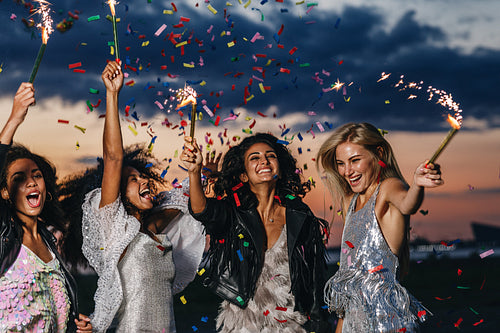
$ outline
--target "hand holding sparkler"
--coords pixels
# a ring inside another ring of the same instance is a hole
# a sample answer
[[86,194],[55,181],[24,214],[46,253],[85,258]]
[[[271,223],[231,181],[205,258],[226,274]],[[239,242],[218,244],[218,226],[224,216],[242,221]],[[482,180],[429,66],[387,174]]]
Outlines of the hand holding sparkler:
[[186,106],[190,104],[192,105],[191,112],[190,138],[193,138],[195,130],[196,112],[196,107],[197,103],[196,99],[197,95],[196,91],[190,86],[185,86],[185,89],[179,89],[177,93],[177,99],[181,102],[177,105],[176,109]]
[[34,0],[39,3],[39,7],[36,13],[39,13],[41,17],[41,22],[36,26],[41,29],[42,33],[42,42],[30,76],[29,82],[32,84],[35,78],[41,61],[45,51],[50,34],[54,31],[52,27],[53,21],[49,13],[49,7],[50,3],[45,0]]

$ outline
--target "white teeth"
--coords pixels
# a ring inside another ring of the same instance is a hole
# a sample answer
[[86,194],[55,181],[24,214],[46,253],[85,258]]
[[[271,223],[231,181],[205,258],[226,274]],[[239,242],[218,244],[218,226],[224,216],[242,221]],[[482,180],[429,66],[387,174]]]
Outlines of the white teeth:
[[150,190],[149,189],[145,189],[139,192],[141,193],[138,193],[142,196],[148,195],[150,192]]
[[271,172],[271,169],[263,169],[259,171],[258,174],[264,173],[267,172],[267,173]]

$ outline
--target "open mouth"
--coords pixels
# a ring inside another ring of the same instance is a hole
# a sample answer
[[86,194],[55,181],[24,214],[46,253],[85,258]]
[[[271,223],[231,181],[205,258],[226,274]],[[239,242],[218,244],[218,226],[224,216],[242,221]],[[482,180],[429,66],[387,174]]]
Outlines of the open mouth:
[[139,195],[143,198],[149,200],[151,199],[151,195],[150,197],[151,192],[150,189],[142,189],[144,190],[140,191]]
[[26,196],[28,204],[31,208],[36,208],[40,206],[40,200],[41,198],[40,193],[38,193],[34,192]]
[[349,178],[349,182],[351,186],[357,185],[362,176],[360,175],[357,176],[352,178]]
[[269,168],[264,168],[266,169],[262,169],[258,171],[258,174],[267,173],[271,173],[271,169]]

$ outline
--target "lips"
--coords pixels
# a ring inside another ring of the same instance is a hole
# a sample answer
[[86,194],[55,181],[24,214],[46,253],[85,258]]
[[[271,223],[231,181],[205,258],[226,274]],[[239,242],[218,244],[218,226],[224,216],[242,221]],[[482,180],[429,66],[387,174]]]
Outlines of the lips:
[[264,168],[266,169],[262,169],[257,172],[258,174],[267,173],[271,173],[271,169],[269,168]]
[[150,194],[151,193],[149,189],[142,189],[144,190],[140,191],[139,195],[143,198],[149,200],[151,199]]
[[355,186],[355,185],[359,184],[359,182],[362,176],[361,175],[357,175],[359,176],[349,178],[349,182],[351,186]]
[[39,192],[32,192],[26,196],[28,204],[31,208],[37,208],[40,206],[41,200],[41,196]]

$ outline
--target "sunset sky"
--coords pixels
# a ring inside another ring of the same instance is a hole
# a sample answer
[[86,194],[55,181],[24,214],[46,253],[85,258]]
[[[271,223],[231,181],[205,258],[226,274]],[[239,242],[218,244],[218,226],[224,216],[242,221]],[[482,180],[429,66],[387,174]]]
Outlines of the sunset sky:
[[[304,171],[305,179],[312,177],[317,186],[305,199],[316,214],[331,220],[330,197],[322,185],[313,160],[317,149],[335,127],[350,121],[367,121],[388,132],[386,137],[394,149],[404,175],[409,181],[417,165],[431,156],[450,127],[444,120],[447,109],[428,98],[427,87],[431,86],[451,94],[462,110],[463,127],[440,157],[445,185],[427,192],[422,208],[428,215],[418,213],[412,217],[412,237],[424,237],[434,241],[472,238],[471,221],[500,226],[500,107],[496,97],[500,82],[500,36],[498,32],[500,3],[496,1],[443,0],[402,2],[394,0],[350,1],[213,1],[123,1],[116,5],[121,58],[129,63],[128,74],[119,100],[125,144],[148,143],[157,135],[153,151],[163,169],[168,166],[167,180],[185,176],[174,153],[182,148],[183,130],[172,128],[188,118],[168,109],[169,88],[178,89],[190,81],[199,94],[198,110],[204,118],[195,125],[198,141],[214,140],[213,149],[224,151],[234,136],[244,137],[254,121],[252,132],[269,132],[290,142],[289,147]],[[110,9],[102,1],[70,1],[52,0],[54,25],[73,16],[74,25],[65,32],[55,31],[51,36],[35,82],[37,101],[14,139],[54,161],[61,177],[95,164],[96,157],[102,154],[101,145],[105,91],[99,76],[108,59],[113,59],[108,42],[113,40],[111,23],[105,18]],[[26,6],[11,0],[2,0],[0,4],[0,121],[4,123],[11,109],[13,97],[20,83],[28,80],[41,41],[37,30],[27,27],[21,20],[30,16]],[[422,90],[395,87],[403,74],[403,83],[418,82]],[[339,242],[341,223],[337,218],[333,224],[333,245]],[[170,33],[178,34],[174,42],[190,41],[182,48],[168,39]],[[330,89],[338,81],[346,84],[338,91]],[[102,103],[90,113],[87,104],[97,104],[100,98]],[[203,102],[215,114],[213,118],[203,109]],[[385,80],[378,82],[382,72],[392,74]],[[164,23],[166,27],[158,36],[154,35]],[[124,112],[127,102],[130,106],[129,117]],[[225,121],[233,112],[239,117]],[[263,94],[258,83],[268,88]],[[173,125],[165,127],[165,117]],[[219,126],[213,126],[219,115]]]

